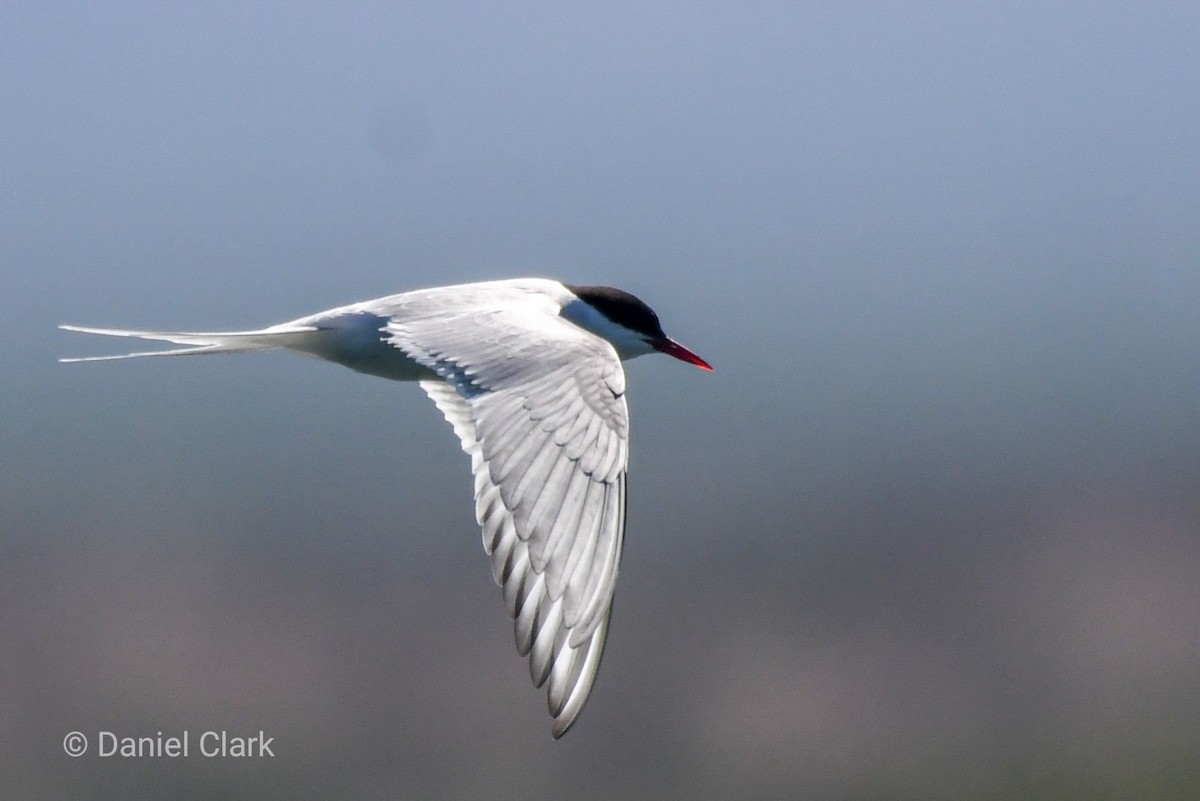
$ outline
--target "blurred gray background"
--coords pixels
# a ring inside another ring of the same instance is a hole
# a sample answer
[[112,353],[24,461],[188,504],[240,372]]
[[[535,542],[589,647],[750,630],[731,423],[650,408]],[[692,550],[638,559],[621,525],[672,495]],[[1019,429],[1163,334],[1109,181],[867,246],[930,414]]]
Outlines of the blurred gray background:
[[[1125,3],[81,4],[27,2],[0,7],[0,259],[0,328],[0,794],[7,798],[417,798],[1194,799],[1200,783],[1200,138],[1200,13],[1195,3]],[[430,285],[522,275],[622,286],[652,304],[672,334],[716,365],[712,375],[655,357],[629,366],[634,436],[628,542],[606,660],[587,712],[566,739],[551,741],[543,694],[530,688],[473,522],[467,458],[420,391],[282,354],[59,366],[56,357],[118,352],[124,344],[55,331],[56,323],[213,329],[266,325],[339,304]],[[67,758],[60,743],[68,731],[169,736],[185,729],[273,735],[275,760]]]

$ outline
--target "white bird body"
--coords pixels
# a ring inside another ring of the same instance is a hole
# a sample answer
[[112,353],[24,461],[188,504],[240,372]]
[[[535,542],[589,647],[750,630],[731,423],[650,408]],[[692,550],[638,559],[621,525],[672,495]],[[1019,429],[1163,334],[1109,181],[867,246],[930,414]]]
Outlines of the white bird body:
[[87,361],[143,356],[230,353],[282,348],[342,364],[356,371],[400,381],[418,381],[451,425],[472,462],[476,511],[485,547],[514,625],[518,652],[529,657],[532,681],[539,687],[547,682],[554,737],[561,736],[575,721],[592,688],[604,645],[624,536],[629,427],[622,360],[659,350],[709,370],[708,364],[664,335],[653,312],[630,294],[602,287],[576,287],[545,279],[514,279],[412,291],[333,309],[260,330],[236,332],[163,332],[61,326],[73,331],[165,341],[185,346],[175,350],[62,360]]

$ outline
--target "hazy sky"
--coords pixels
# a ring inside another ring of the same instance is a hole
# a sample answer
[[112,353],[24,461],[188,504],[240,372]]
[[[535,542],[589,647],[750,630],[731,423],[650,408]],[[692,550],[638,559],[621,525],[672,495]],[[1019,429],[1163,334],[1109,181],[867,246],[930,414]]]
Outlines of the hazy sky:
[[[418,390],[279,355],[63,366],[56,357],[114,352],[123,345],[55,331],[57,323],[212,329],[267,325],[339,304],[424,286],[529,274],[623,287],[657,309],[667,331],[715,365],[713,375],[651,357],[630,366],[634,440],[630,538],[647,564],[765,564],[786,574],[824,548],[921,547],[923,518],[953,491],[975,527],[973,498],[1138,476],[1175,458],[1196,464],[1200,352],[1200,14],[1195,3],[205,3],[25,3],[0,7],[0,259],[4,276],[0,397],[0,526],[10,571],[28,547],[103,555],[110,539],[134,550],[152,536],[170,564],[218,540],[241,559],[247,551],[317,560],[338,552],[443,564],[490,592],[470,515],[468,467],[445,424]],[[513,656],[498,674],[496,692],[536,706]],[[397,528],[449,532],[384,546]],[[938,538],[970,534],[947,522]]]
[[[637,397],[664,392],[634,420],[644,432],[678,407],[688,428],[718,428],[716,451],[809,444],[814,431],[844,425],[871,434],[952,425],[961,433],[1000,424],[1024,428],[1092,416],[1098,426],[1171,413],[1193,393],[1187,373],[1196,353],[1200,187],[1197,15],[1194,5],[946,4],[638,4],[591,7],[403,4],[201,6],[12,4],[3,11],[3,240],[12,357],[28,377],[17,407],[53,380],[58,390],[112,380],[130,389],[166,380],[159,364],[64,373],[44,357],[108,347],[49,331],[58,321],[139,326],[243,326],[276,321],[343,302],[438,283],[531,273],[628,287],[658,308],[669,329],[719,367],[712,378],[663,366],[637,368]],[[223,364],[206,379],[224,385],[236,380]],[[255,375],[293,368],[260,359]],[[353,387],[354,377],[309,373]],[[275,416],[278,402],[245,413]]]

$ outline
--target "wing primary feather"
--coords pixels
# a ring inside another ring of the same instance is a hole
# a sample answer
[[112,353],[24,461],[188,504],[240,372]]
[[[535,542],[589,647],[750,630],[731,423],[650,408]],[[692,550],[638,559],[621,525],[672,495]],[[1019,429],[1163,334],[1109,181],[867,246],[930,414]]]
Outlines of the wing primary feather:
[[562,645],[566,637],[565,629],[561,628],[562,614],[562,605],[560,601],[554,601],[549,604],[545,614],[540,622],[529,656],[531,679],[536,687],[541,687],[549,676],[554,655]]
[[[600,553],[605,525],[604,517],[605,499],[609,490],[609,485],[588,478],[586,496],[582,504],[580,515],[576,525],[575,541],[590,542],[595,553]],[[580,601],[570,601],[566,617],[567,623],[575,629],[573,639],[576,644],[592,630],[583,631],[577,629],[585,605]],[[584,585],[576,587],[569,585],[565,592],[571,599],[585,599],[591,597],[588,593],[588,585],[592,582],[585,580]],[[588,570],[589,580],[600,565],[593,563]],[[591,584],[593,592],[598,592],[601,584]]]
[[525,588],[531,573],[529,567],[528,550],[524,543],[518,543],[514,550],[513,564],[508,576],[503,585],[503,593],[506,609],[510,618],[516,619],[523,609],[527,596]]
[[[514,535],[507,537],[500,537],[498,546],[492,551],[491,556],[492,571],[495,582],[502,587],[506,585],[513,569],[514,552],[520,540]],[[521,551],[525,550],[522,546]]]
[[564,566],[562,571],[563,595],[568,614],[564,616],[565,624],[571,627],[578,625],[583,608],[589,573],[594,567],[593,563],[599,539],[593,531],[583,531],[580,525],[581,519],[577,518],[575,522],[577,533],[569,552],[563,560]]
[[515,532],[509,532],[511,524],[498,489],[489,485],[477,499],[477,519],[481,527],[485,552],[491,554],[494,550],[505,538],[506,533],[511,533],[515,539]]
[[530,586],[514,624],[515,637],[518,653],[524,657],[528,654],[533,642],[537,615],[543,599],[545,590],[544,576],[536,574],[535,582]]
[[548,691],[548,705],[551,716],[556,717],[560,714],[567,697],[568,690],[572,685],[570,681],[573,675],[576,663],[583,661],[579,658],[581,649],[575,648],[568,645],[557,654],[550,672]]
[[596,546],[599,564],[594,566],[582,595],[583,606],[572,634],[572,644],[577,645],[604,618],[606,605],[611,602],[611,595],[600,591],[601,587],[612,586],[615,581],[623,540],[621,520],[624,504],[624,476],[615,484],[605,486],[606,490],[604,503],[606,511],[601,520],[612,520],[613,524],[607,527],[601,524]]
[[573,596],[578,596],[571,589],[573,582],[572,577],[576,562],[582,554],[594,551],[594,538],[591,531],[585,530],[581,524],[589,491],[594,483],[575,466],[555,517],[550,526],[552,539],[547,542],[551,597],[567,597],[564,618],[568,625],[574,625],[577,603]]
[[[551,554],[561,540],[573,538],[576,534],[574,530],[554,525],[570,488],[571,475],[576,469],[575,463],[560,457],[551,467],[550,474],[546,476],[535,499],[532,499],[526,520],[530,537],[530,551],[534,568],[540,572],[548,571],[551,578],[550,594],[553,599],[561,596],[561,587],[555,588],[553,580],[557,571],[561,572],[550,560]],[[559,447],[551,445],[557,451]]]
[[555,719],[552,729],[552,736],[556,739],[562,737],[571,727],[578,718],[588,698],[596,679],[606,640],[608,625],[611,613],[611,607],[588,641],[585,656],[579,661],[578,676],[573,682],[561,711]]

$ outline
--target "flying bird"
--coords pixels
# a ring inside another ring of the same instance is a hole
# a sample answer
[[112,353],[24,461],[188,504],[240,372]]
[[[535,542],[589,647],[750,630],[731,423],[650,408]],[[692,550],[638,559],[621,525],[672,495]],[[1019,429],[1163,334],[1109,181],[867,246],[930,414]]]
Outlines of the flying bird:
[[546,685],[553,737],[561,737],[576,720],[594,685],[605,641],[624,538],[629,427],[623,360],[658,351],[710,371],[712,366],[665,334],[656,314],[636,296],[611,287],[570,285],[547,279],[512,279],[425,289],[344,306],[258,330],[225,332],[142,331],[62,325],[69,331],[161,341],[184,346],[176,349],[60,360],[74,362],[152,356],[236,353],[280,348],[338,363],[356,371],[393,380],[418,382],[450,424],[472,462],[476,519],[509,615],[513,620],[518,653],[528,657],[533,685]]

